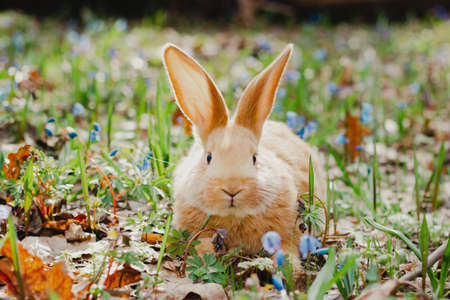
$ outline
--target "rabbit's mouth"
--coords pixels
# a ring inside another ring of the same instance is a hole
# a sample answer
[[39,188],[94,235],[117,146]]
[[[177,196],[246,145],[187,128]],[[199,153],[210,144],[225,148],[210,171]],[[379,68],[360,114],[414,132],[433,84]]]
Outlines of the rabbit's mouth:
[[224,189],[222,189],[223,192],[230,197],[230,202],[229,206],[230,208],[234,208],[235,206],[235,196],[237,196],[242,190],[242,189],[235,192],[229,192],[228,190]]

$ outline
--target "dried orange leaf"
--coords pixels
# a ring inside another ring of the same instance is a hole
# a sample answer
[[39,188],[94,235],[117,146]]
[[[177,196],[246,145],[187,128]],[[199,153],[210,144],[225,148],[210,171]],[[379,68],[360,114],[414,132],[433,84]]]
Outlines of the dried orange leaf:
[[[62,269],[64,263],[61,262],[51,267],[46,266],[39,257],[32,255],[20,244],[18,244],[20,268],[25,289],[26,296],[33,299],[50,299],[48,292],[51,291],[57,293],[60,299],[75,299],[72,290],[72,280]],[[18,286],[17,280],[14,273],[14,269],[12,261],[12,253],[9,239],[5,241],[2,249],[0,250],[0,254],[4,256],[0,261],[0,271],[2,280],[4,280],[8,287],[7,291],[9,295],[17,296]]]
[[141,237],[141,241],[144,242],[146,242],[150,244],[156,244],[157,242],[161,242],[163,239],[163,235],[155,233],[143,233]]
[[370,130],[369,130],[362,126],[358,117],[354,117],[347,111],[344,124],[346,131],[345,135],[348,139],[348,143],[346,145],[346,149],[349,154],[352,161],[358,156],[360,152],[357,147],[361,145],[364,136],[370,134]]
[[118,270],[108,277],[105,283],[106,287],[111,289],[118,288],[125,286],[132,283],[138,282],[141,278],[141,272],[133,268],[127,264],[125,264],[123,269],[119,270]]
[[10,153],[8,156],[9,163],[3,165],[3,170],[7,179],[17,179],[19,176],[20,172],[20,168],[23,164],[33,153],[33,148],[29,145],[24,145],[15,153]]

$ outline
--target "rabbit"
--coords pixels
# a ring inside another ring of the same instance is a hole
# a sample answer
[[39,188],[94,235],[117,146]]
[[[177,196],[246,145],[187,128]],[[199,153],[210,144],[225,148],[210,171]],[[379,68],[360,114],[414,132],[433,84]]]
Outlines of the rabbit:
[[167,44],[163,51],[163,63],[178,107],[192,124],[194,135],[194,141],[186,156],[178,163],[173,175],[173,187],[174,207],[173,226],[194,233],[198,232],[208,216],[212,216],[207,227],[227,229],[225,242],[228,247],[241,247],[247,254],[258,253],[262,248],[262,236],[269,231],[277,231],[282,239],[282,250],[298,257],[299,252],[298,245],[302,233],[298,228],[297,200],[299,195],[308,193],[309,183],[309,159],[311,155],[314,171],[315,195],[326,202],[326,182],[322,163],[317,152],[295,134],[284,123],[267,120],[272,109],[279,84],[293,50],[292,44],[287,45],[277,58],[248,84],[239,101],[234,117],[230,118],[224,98],[214,82],[202,66],[186,53],[173,44]]

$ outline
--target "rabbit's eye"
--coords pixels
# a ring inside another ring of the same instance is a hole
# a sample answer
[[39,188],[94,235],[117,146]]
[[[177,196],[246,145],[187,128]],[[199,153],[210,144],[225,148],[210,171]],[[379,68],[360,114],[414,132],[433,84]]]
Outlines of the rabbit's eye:
[[252,157],[253,161],[253,165],[257,164],[256,163],[256,155],[255,153]]
[[210,164],[212,157],[212,153],[208,153],[207,156],[207,163]]

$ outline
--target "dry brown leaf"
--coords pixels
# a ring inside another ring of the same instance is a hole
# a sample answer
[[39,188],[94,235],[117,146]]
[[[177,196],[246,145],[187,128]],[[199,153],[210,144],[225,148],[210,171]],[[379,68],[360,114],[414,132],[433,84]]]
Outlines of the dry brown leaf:
[[[75,299],[72,290],[72,279],[62,270],[63,262],[58,263],[50,268],[45,265],[39,257],[30,254],[22,245],[18,243],[20,267],[24,287],[26,296],[35,299],[49,299],[48,291],[53,291],[58,294],[60,299]],[[9,239],[5,241],[2,249],[0,250],[0,254],[4,256],[0,261],[0,272],[8,287],[7,292],[9,295],[18,296],[18,283],[14,271],[12,260],[12,253]]]
[[146,242],[153,245],[154,244],[158,243],[156,242],[161,242],[163,239],[163,235],[156,233],[143,233],[141,237],[141,241],[144,242]]
[[388,296],[400,285],[400,281],[396,279],[391,279],[381,284],[383,285],[377,285],[372,287],[367,290],[366,290],[355,300],[382,300],[387,299]]
[[108,277],[105,283],[106,287],[110,289],[119,288],[127,285],[133,283],[138,282],[141,278],[141,272],[133,268],[129,265],[125,263],[124,268],[118,270]]
[[177,280],[171,281],[166,280],[166,281],[160,284],[154,289],[148,292],[148,293],[144,298],[163,300],[176,299],[191,299],[191,298],[185,298],[189,295],[193,299],[210,300],[217,300],[228,299],[228,298],[223,288],[220,284],[214,283],[198,283],[194,284],[187,278],[177,278]]
[[359,155],[360,151],[357,150],[357,147],[361,145],[364,136],[370,134],[370,130],[367,129],[361,125],[359,118],[351,115],[350,112],[347,112],[344,124],[346,131],[345,135],[348,139],[348,143],[346,145],[346,149],[349,154],[352,161]]
[[8,156],[9,163],[3,165],[3,170],[5,174],[6,179],[17,179],[19,176],[20,172],[20,168],[23,164],[33,153],[33,148],[29,145],[24,145],[15,153],[10,153]]

